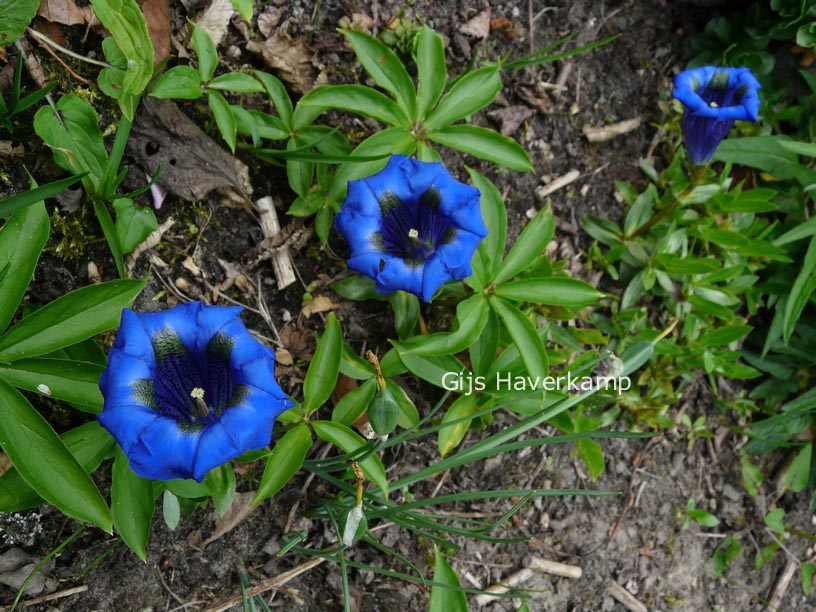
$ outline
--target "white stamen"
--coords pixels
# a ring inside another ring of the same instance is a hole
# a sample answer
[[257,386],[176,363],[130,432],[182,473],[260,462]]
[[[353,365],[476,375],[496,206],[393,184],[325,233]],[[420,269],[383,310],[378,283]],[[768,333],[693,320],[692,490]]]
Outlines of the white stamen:
[[710,101],[710,107],[714,108],[718,108],[718,104],[716,102],[712,101],[711,103]]
[[204,389],[197,387],[190,392],[191,397],[195,399],[198,410],[201,417],[205,417],[209,415],[210,411],[209,408],[203,399],[205,394]]
[[195,399],[201,399],[203,400],[205,392],[204,389],[200,388],[201,387],[196,387],[190,392],[190,396]]
[[412,239],[416,239],[419,237],[419,233],[416,229],[412,228],[411,228],[408,233],[408,237]]

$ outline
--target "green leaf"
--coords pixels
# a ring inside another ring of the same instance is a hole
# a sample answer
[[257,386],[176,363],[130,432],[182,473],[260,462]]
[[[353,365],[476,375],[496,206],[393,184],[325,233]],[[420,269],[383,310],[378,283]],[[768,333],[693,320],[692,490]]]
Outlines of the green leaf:
[[373,36],[359,32],[343,29],[339,30],[346,36],[365,70],[380,87],[393,94],[410,119],[414,119],[416,115],[416,102],[417,94],[413,83],[405,67],[394,52]]
[[[61,434],[60,438],[67,448],[86,472],[90,474],[98,468],[102,461],[112,454],[116,441],[101,427],[97,421],[92,421]],[[22,478],[16,468],[13,467],[0,477],[0,512],[14,512],[26,509],[42,503],[42,499]]]
[[387,300],[391,305],[395,318],[395,327],[400,338],[404,338],[412,336],[420,315],[420,310],[419,299],[413,294],[401,290],[394,292],[387,296]]
[[423,25],[416,42],[416,62],[418,77],[417,110],[417,117],[421,122],[436,104],[444,89],[447,78],[447,74],[444,45],[441,37],[427,25]]
[[113,256],[120,277],[124,278],[126,275],[122,249],[116,231],[115,225],[105,202],[97,200],[93,201],[93,208]]
[[398,126],[407,128],[410,122],[403,109],[392,100],[381,93],[369,87],[352,84],[348,85],[322,86],[309,91],[300,101],[299,105],[311,106],[319,108],[323,111],[333,108],[372,118],[387,125]]
[[392,380],[386,380],[386,386],[394,398],[399,408],[398,425],[404,429],[408,429],[415,426],[419,421],[419,414],[415,405],[407,395],[403,388]]
[[[438,432],[437,442],[440,454],[443,457],[459,445],[467,432],[473,419],[461,420],[476,413],[478,408],[477,401],[477,396],[473,394],[459,396],[453,403],[447,411],[441,422],[442,427]],[[454,421],[460,421],[452,425],[445,425]]]
[[646,340],[636,342],[628,347],[624,351],[620,356],[620,358],[624,365],[624,370],[621,375],[626,377],[638,369],[650,359],[654,352],[654,343]]
[[0,421],[0,444],[24,480],[44,499],[58,508],[65,514],[79,520],[93,523],[108,533],[112,533],[112,518],[105,501],[93,482],[51,427],[20,393],[0,379],[0,405],[5,413]]
[[751,497],[755,497],[758,493],[758,488],[763,481],[763,474],[761,469],[753,464],[747,454],[742,454],[741,459],[741,470],[744,486]]
[[458,577],[439,550],[436,544],[434,544],[435,566],[429,606],[429,612],[468,612],[467,603],[465,594],[461,589]]
[[158,78],[150,94],[151,96],[162,99],[197,99],[203,95],[202,82],[199,73],[193,68],[189,66],[177,66],[170,69]]
[[193,31],[191,39],[192,45],[197,55],[199,66],[199,73],[202,81],[206,83],[210,81],[213,77],[218,64],[218,57],[216,48],[208,32],[195,24],[192,24]]
[[754,167],[769,173],[779,179],[795,179],[804,187],[816,181],[816,171],[799,163],[797,151],[793,150],[794,143],[786,136],[759,136],[755,137],[744,137],[727,139],[719,144],[712,159],[720,161],[728,161],[745,166]]
[[436,107],[428,116],[424,123],[427,130],[432,131],[438,128],[442,128],[477,111],[490,104],[501,90],[502,84],[500,72],[497,66],[478,69],[468,73],[458,80],[446,95],[441,99]]
[[747,335],[754,327],[746,325],[732,325],[718,328],[712,331],[706,333],[699,338],[697,342],[704,347],[710,347],[727,345],[737,341]]
[[791,289],[785,307],[783,323],[783,335],[785,344],[788,344],[793,334],[795,326],[806,306],[816,291],[816,236],[812,236],[808,249],[803,259],[801,268]]
[[483,285],[490,284],[503,258],[506,244],[507,224],[507,213],[502,197],[495,185],[486,178],[474,170],[467,168],[474,186],[480,191],[480,206],[483,219],[488,233],[477,249],[477,254],[473,261],[474,265],[474,271]]
[[35,357],[81,341],[94,335],[116,327],[119,321],[122,309],[130,306],[137,295],[144,288],[146,281],[124,279],[89,286],[76,290],[48,304],[22,320],[0,337],[0,360],[12,361],[25,357]]
[[399,343],[394,342],[393,344],[401,360],[411,373],[428,382],[440,388],[445,388],[443,382],[445,375],[451,372],[466,372],[467,369],[461,361],[452,355],[428,356],[420,356],[405,352],[405,348]]
[[82,179],[86,175],[82,174],[55,181],[38,187],[36,187],[10,197],[0,200],[0,217],[5,217],[11,215],[19,210],[29,207],[48,198],[52,197]]
[[813,217],[786,232],[781,236],[773,241],[774,246],[780,246],[809,237],[816,235],[816,217]]
[[302,466],[305,459],[313,444],[311,434],[308,427],[305,423],[300,423],[284,434],[275,444],[269,457],[257,493],[252,502],[253,506],[274,495],[283,488]]
[[716,548],[713,555],[713,561],[714,571],[716,576],[721,576],[727,568],[731,561],[738,556],[742,548],[738,541],[732,536],[727,536]]
[[495,360],[498,347],[499,333],[499,322],[496,314],[491,308],[488,314],[488,318],[484,328],[475,341],[470,347],[469,352],[474,374],[479,375],[484,375]]
[[214,89],[232,92],[238,94],[261,93],[265,91],[264,86],[250,75],[238,72],[230,72],[209,81],[207,85],[208,89]]
[[349,426],[353,425],[365,411],[371,400],[374,396],[377,390],[376,380],[373,378],[369,378],[359,386],[346,394],[338,401],[333,410],[331,420]]
[[812,452],[812,443],[806,443],[796,456],[791,464],[786,476],[785,483],[787,488],[791,491],[797,493],[805,489],[810,479]]
[[548,359],[542,341],[531,321],[513,305],[499,297],[491,296],[489,300],[492,307],[507,330],[514,343],[517,347],[530,377],[538,377],[542,379],[548,375]]
[[234,9],[240,14],[243,19],[249,23],[252,19],[253,14],[253,10],[254,0],[231,0],[231,3]]
[[605,470],[605,463],[603,453],[600,445],[595,441],[591,439],[582,439],[577,442],[578,451],[581,458],[589,470],[593,481]]
[[804,592],[806,596],[810,596],[812,592],[812,587],[814,572],[816,572],[816,564],[809,562],[805,562],[800,565],[801,573],[801,581]]
[[785,530],[784,521],[785,510],[781,508],[777,508],[767,513],[764,519],[765,524],[778,534],[782,534]]
[[210,490],[206,482],[200,483],[191,479],[173,479],[164,481],[165,488],[170,491],[176,496],[183,499],[189,499],[204,498],[210,495]]
[[33,277],[38,259],[50,233],[50,222],[45,206],[40,202],[17,211],[7,220],[0,231],[0,333],[5,329],[13,317]]
[[523,230],[505,259],[492,282],[497,285],[513,278],[529,266],[544,249],[551,239],[554,233],[555,224],[551,209],[548,207],[541,210],[527,225]]
[[377,299],[381,300],[386,299],[384,295],[376,291],[376,285],[374,280],[366,276],[356,274],[335,282],[330,285],[331,289],[343,298],[354,301],[359,301],[369,299]]
[[417,338],[410,342],[405,342],[401,345],[404,353],[427,356],[450,355],[463,351],[474,343],[482,332],[486,324],[490,310],[486,299],[480,294],[475,294],[458,304],[454,330],[450,332],[443,332]]
[[[348,454],[352,453],[369,444],[360,436],[344,425],[327,421],[312,421],[312,426],[316,434],[324,441],[332,443]],[[388,496],[389,488],[385,469],[379,457],[376,454],[372,454],[358,463],[365,475],[381,489],[384,495]]]
[[306,415],[310,414],[325,403],[329,397],[336,384],[339,372],[342,349],[342,333],[340,325],[333,313],[329,313],[325,331],[318,344],[304,381],[303,390],[304,397],[303,408]]
[[235,497],[236,491],[236,485],[234,469],[231,463],[226,463],[218,467],[211,470],[205,475],[203,482],[212,497],[216,510],[219,516],[223,516],[231,507]]
[[494,290],[495,295],[516,301],[520,301],[538,304],[561,306],[572,308],[580,308],[596,303],[604,295],[585,282],[565,277],[545,277],[512,281],[496,286]]
[[84,410],[95,414],[101,412],[103,404],[103,398],[99,389],[99,380],[104,368],[97,364],[66,359],[33,358],[31,359],[20,359],[8,365],[0,364],[0,378],[13,386],[69,402]]
[[118,198],[113,201],[113,206],[116,213],[115,225],[117,237],[123,253],[129,253],[135,250],[151,233],[157,229],[157,222],[154,212],[148,207],[136,207],[133,201],[129,198]]
[[533,167],[529,157],[521,146],[513,139],[499,134],[492,130],[470,125],[454,125],[435,129],[427,134],[428,139],[437,143],[495,163],[514,170],[523,171],[532,171]]
[[135,0],[91,0],[94,13],[105,28],[110,32],[118,50],[126,58],[124,74],[121,78],[121,88],[120,107],[123,113],[128,119],[132,120],[135,107],[133,99],[141,94],[152,78],[153,70],[154,50],[145,20],[141,10]]
[[377,389],[374,396],[369,403],[367,412],[370,424],[374,432],[379,436],[389,436],[397,426],[400,413],[400,407],[390,388],[386,386],[384,389]]
[[216,91],[208,91],[208,103],[212,111],[217,125],[225,141],[233,153],[235,149],[237,130],[237,123],[229,104],[223,96]]
[[39,0],[0,0],[0,47],[11,45],[19,39],[25,31],[26,28],[36,15],[40,4]]
[[265,72],[256,70],[252,72],[262,84],[285,126],[290,127],[292,122],[293,108],[289,95],[284,85],[277,77]]
[[180,508],[179,499],[171,491],[166,489],[163,494],[162,507],[163,516],[165,523],[170,530],[174,531],[178,525],[180,520]]
[[111,510],[114,527],[124,541],[142,561],[146,562],[146,555],[145,551],[155,506],[152,481],[142,477],[133,472],[128,464],[128,460],[121,448],[117,445],[112,469],[111,484]]

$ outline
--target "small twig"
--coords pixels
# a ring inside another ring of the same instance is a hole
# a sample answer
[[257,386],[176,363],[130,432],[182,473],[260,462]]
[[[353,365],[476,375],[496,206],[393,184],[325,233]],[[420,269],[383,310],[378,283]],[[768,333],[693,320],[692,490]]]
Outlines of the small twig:
[[611,596],[632,612],[648,612],[646,606],[633,596],[630,592],[613,580],[610,580],[608,584]]
[[778,579],[775,585],[770,598],[765,609],[774,612],[780,609],[780,605],[798,567],[798,563],[789,559]]
[[789,560],[793,562],[798,566],[801,562],[796,555],[794,555],[776,535],[771,528],[766,526],[765,529],[767,533],[776,544],[785,552],[789,559]]
[[545,559],[537,556],[531,556],[527,565],[530,569],[544,573],[575,579],[582,578],[583,572],[581,567],[562,563]]
[[92,83],[72,70],[72,68],[63,60],[62,60],[50,46],[49,44],[41,40],[40,43],[43,48],[58,62],[67,70],[69,74],[82,83],[87,85],[91,85]]
[[527,581],[534,575],[532,570],[525,568],[507,577],[503,583],[490,586],[486,589],[484,594],[477,595],[473,601],[478,606],[483,606],[495,599],[497,595],[507,593],[512,588]]
[[559,177],[536,190],[536,195],[541,199],[543,199],[555,192],[565,187],[578,179],[581,175],[580,170],[574,169]]
[[159,575],[161,583],[165,589],[175,601],[182,605],[186,604],[176,593],[172,591],[167,583],[164,578],[161,571],[159,571]]
[[[87,591],[89,587],[86,585],[79,585],[81,586],[74,587],[60,591],[22,601],[21,604],[27,606],[51,601]],[[4,606],[0,608],[4,612],[12,609],[11,606]]]
[[103,67],[104,68],[113,68],[113,66],[108,63],[86,57],[76,53],[58,44],[47,36],[31,28],[28,28],[28,33],[41,41],[43,41],[52,47],[69,56],[84,62]]

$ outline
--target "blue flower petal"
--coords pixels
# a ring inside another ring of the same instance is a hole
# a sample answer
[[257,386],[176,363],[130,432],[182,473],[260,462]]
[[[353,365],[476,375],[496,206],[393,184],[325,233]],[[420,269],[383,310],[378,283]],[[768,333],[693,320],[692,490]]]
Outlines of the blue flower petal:
[[439,177],[444,176],[451,178],[444,166],[441,162],[426,163],[412,158],[405,158],[400,165],[400,170],[403,175],[403,180],[407,182],[414,200],[429,189],[438,185]]
[[135,398],[133,383],[139,380],[151,380],[155,372],[155,363],[128,354],[120,350],[111,350],[108,356],[108,365],[101,377],[99,386],[105,400],[104,405],[106,409],[122,404],[142,403]]
[[247,333],[245,328],[239,317],[240,313],[243,311],[243,307],[237,306],[216,306],[202,305],[198,310],[195,323],[196,327],[196,337],[197,343],[193,346],[187,346],[191,350],[201,352],[205,351],[211,339],[228,325],[236,323]]
[[138,357],[146,361],[155,363],[155,359],[150,341],[150,337],[142,323],[141,319],[141,315],[129,309],[123,309],[118,333],[114,343],[113,349],[122,351],[132,356]]
[[105,410],[97,416],[100,423],[114,438],[128,456],[144,431],[157,420],[165,418],[153,410],[143,405],[135,404],[118,404],[114,408]]
[[140,313],[138,317],[151,339],[159,332],[170,329],[177,335],[185,346],[191,349],[196,346],[198,339],[197,319],[202,306],[201,302],[192,302],[178,305],[168,310],[150,313]]
[[377,271],[375,278],[377,291],[384,293],[391,293],[398,290],[406,291],[418,295],[422,295],[423,275],[423,265],[410,265],[400,258],[387,254],[382,254],[383,263],[382,269]]
[[229,432],[219,421],[207,426],[201,434],[194,455],[192,477],[200,483],[208,471],[240,456],[244,452],[236,444]]
[[168,417],[159,417],[140,434],[137,442],[127,453],[132,470],[144,478],[159,480],[194,478],[194,460],[203,435],[202,430],[186,430],[180,427],[178,423]]
[[392,155],[384,169],[373,175],[360,180],[359,182],[365,185],[377,201],[388,193],[392,194],[403,202],[407,202],[411,200],[413,196],[410,186],[404,179],[404,175],[403,166],[408,162],[408,158],[403,155]]
[[473,234],[483,237],[487,235],[488,231],[482,217],[480,205],[480,193],[477,188],[458,182],[445,171],[437,177],[436,187],[440,193],[440,212],[450,219],[454,225]]
[[362,214],[351,208],[344,208],[335,218],[334,228],[345,238],[353,252],[382,252],[381,246],[374,241],[374,235],[382,228],[382,219],[378,208],[376,217]]

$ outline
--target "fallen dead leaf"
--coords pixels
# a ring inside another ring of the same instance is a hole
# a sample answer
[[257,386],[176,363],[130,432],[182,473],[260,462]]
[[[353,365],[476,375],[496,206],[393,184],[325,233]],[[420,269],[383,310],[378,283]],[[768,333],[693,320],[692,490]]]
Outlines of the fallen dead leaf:
[[282,32],[276,32],[263,42],[249,41],[246,48],[251,52],[260,55],[266,64],[275,71],[282,80],[289,84],[292,90],[300,94],[304,94],[325,80],[325,75],[319,71],[313,63],[314,55],[313,51],[301,40],[294,40]]
[[343,397],[358,387],[357,381],[341,373],[338,376],[337,382],[331,394],[332,403],[336,406]]
[[291,354],[287,348],[280,348],[276,349],[276,354],[275,358],[277,363],[286,366],[290,366],[294,364],[294,361]]
[[0,157],[12,156],[13,157],[21,157],[25,155],[25,148],[22,144],[15,147],[10,141],[0,141]]
[[222,537],[228,533],[244,520],[253,509],[251,502],[255,495],[252,491],[244,493],[237,493],[231,506],[223,516],[217,517],[215,527],[211,535],[203,542],[202,546],[205,546]]
[[319,295],[314,297],[314,299],[306,303],[301,310],[301,314],[308,318],[317,313],[326,312],[338,308],[339,304],[334,303],[326,296]]
[[522,99],[535,109],[544,114],[552,114],[554,111],[554,106],[547,93],[540,87],[534,88],[521,86],[517,88],[517,92]]
[[499,124],[501,134],[505,136],[511,136],[517,131],[521,124],[531,118],[535,115],[535,111],[527,106],[519,105],[515,105],[493,111],[487,114],[494,121]]
[[206,31],[210,36],[216,46],[220,44],[226,33],[232,16],[235,12],[230,0],[213,0],[208,7],[197,20],[196,25]]
[[313,334],[307,330],[301,329],[295,329],[291,323],[287,323],[280,331],[280,338],[282,343],[294,359],[300,359],[306,361],[310,361],[313,356],[315,346]]
[[458,30],[462,33],[476,38],[483,39],[487,37],[490,31],[491,23],[491,13],[490,9],[486,9],[460,26]]
[[280,22],[283,15],[283,9],[272,6],[267,6],[262,13],[259,14],[257,19],[258,29],[261,34],[266,38],[270,36],[274,29]]
[[231,190],[247,201],[252,193],[247,166],[222,149],[171,102],[146,96],[140,105],[130,138],[127,143],[128,151],[139,163],[144,171],[154,176],[159,165],[161,170],[158,182],[183,199],[190,201],[201,199],[214,190]]
[[596,127],[585,127],[582,132],[589,142],[604,142],[634,130],[639,127],[642,121],[641,117],[637,117],[632,119],[622,121],[612,124]]
[[[4,584],[18,591],[40,561],[39,557],[34,557],[19,548],[14,547],[0,555],[0,583]],[[36,572],[24,591],[28,595],[36,595],[42,592],[46,585],[46,577],[49,571],[53,568],[54,560],[50,559],[40,570]]]
[[6,473],[12,466],[12,462],[5,453],[0,452],[0,476]]
[[147,25],[149,33],[154,49],[154,65],[157,65],[170,54],[170,11],[169,0],[139,0]]
[[73,0],[41,0],[37,14],[50,22],[69,26],[83,24],[85,23],[85,18],[82,12]]

